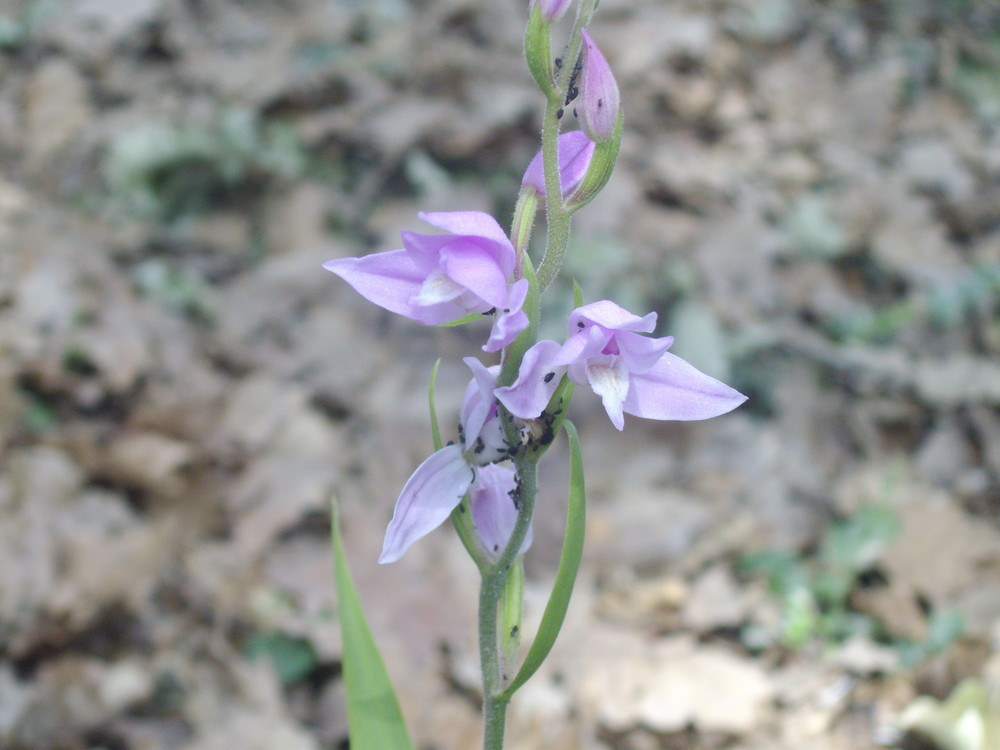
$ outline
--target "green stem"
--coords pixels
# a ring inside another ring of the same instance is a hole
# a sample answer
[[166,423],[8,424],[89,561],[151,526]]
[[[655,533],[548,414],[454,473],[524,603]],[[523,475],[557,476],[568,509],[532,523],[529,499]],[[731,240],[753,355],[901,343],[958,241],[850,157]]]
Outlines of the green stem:
[[481,664],[483,680],[484,750],[502,750],[505,725],[506,708],[509,698],[503,695],[504,684],[514,676],[503,674],[501,666],[502,649],[500,643],[502,635],[499,631],[499,605],[504,593],[505,584],[529,529],[534,510],[537,488],[537,469],[533,460],[522,453],[514,458],[519,483],[519,515],[508,544],[497,561],[483,576],[479,604],[479,637]]

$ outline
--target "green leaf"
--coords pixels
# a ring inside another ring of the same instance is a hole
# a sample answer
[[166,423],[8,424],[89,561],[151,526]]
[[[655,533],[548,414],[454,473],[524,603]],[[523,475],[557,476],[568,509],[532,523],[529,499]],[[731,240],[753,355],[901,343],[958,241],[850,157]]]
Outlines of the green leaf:
[[339,615],[343,642],[343,667],[351,750],[412,750],[412,744],[409,738],[400,707],[384,664],[365,620],[364,615],[347,563],[341,539],[338,510],[335,498],[332,502],[332,543]]
[[435,397],[436,379],[441,359],[439,358],[435,363],[431,374],[428,393],[428,400],[431,423],[432,437],[435,450],[439,450],[443,447],[436,410]]
[[568,438],[570,450],[570,485],[565,538],[555,581],[536,636],[517,675],[499,697],[506,700],[533,675],[548,655],[563,624],[582,557],[586,520],[583,464],[577,431],[568,419],[563,426]]
[[439,324],[437,325],[440,327],[454,327],[466,324],[478,320],[482,319],[483,315],[482,313],[471,312],[455,320]]

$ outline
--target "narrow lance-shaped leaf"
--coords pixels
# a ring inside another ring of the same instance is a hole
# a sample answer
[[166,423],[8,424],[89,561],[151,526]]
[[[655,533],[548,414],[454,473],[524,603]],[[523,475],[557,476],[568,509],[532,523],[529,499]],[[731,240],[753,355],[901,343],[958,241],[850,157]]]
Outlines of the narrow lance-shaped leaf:
[[517,675],[500,697],[506,700],[527,681],[537,670],[549,653],[563,624],[582,557],[586,521],[583,465],[577,432],[572,422],[567,420],[563,425],[568,438],[570,450],[570,485],[565,538],[555,581],[536,636]]
[[368,627],[347,563],[341,539],[337,504],[335,499],[331,501],[332,523],[332,544],[339,617],[343,642],[343,667],[351,750],[413,750],[401,710],[383,661]]
[[443,446],[436,409],[435,395],[436,385],[436,378],[441,361],[440,357],[435,363],[430,378],[428,393],[428,401],[430,416],[433,444],[435,450],[440,450]]

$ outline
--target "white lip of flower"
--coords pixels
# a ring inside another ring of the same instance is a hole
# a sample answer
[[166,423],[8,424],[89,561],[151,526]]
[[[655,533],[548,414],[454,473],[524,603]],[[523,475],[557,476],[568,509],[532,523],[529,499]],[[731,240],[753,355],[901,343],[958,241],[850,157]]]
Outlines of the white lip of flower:
[[447,276],[442,269],[437,269],[426,277],[418,293],[411,299],[414,304],[426,306],[454,300],[462,295],[467,290]]
[[618,415],[622,415],[622,405],[629,392],[629,374],[621,364],[618,357],[609,357],[606,361],[588,363],[586,367],[587,379],[594,393],[600,397],[607,410]]

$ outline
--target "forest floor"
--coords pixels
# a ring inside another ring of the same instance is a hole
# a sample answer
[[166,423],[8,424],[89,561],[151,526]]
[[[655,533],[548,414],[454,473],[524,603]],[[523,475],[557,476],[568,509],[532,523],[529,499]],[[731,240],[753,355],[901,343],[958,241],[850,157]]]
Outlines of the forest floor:
[[[450,433],[483,327],[429,329],[372,307],[319,265],[325,260],[398,247],[400,229],[423,231],[418,210],[488,210],[507,224],[523,169],[538,147],[541,102],[521,59],[525,3],[518,0],[7,0],[0,9],[0,745],[10,750],[311,750],[347,747],[329,542],[329,498],[338,497],[358,589],[420,750],[467,750],[479,744],[474,568],[449,530],[435,531],[390,567],[374,564],[399,488],[431,447],[425,385],[439,356],[438,409]],[[510,750],[662,749],[863,750],[874,748],[1000,749],[1000,42],[994,1],[604,0],[591,31],[616,71],[627,120],[619,164],[604,193],[577,217],[564,277],[544,300],[551,322],[569,307],[575,277],[589,302],[607,297],[640,314],[655,309],[677,353],[751,396],[744,408],[708,423],[653,423],[631,418],[619,435],[590,394],[578,393],[572,408],[586,459],[589,533],[574,602],[551,659],[511,703]],[[549,455],[527,568],[527,632],[540,616],[559,556],[567,484],[566,447],[558,442]],[[961,684],[963,705],[936,705]]]

